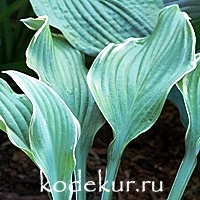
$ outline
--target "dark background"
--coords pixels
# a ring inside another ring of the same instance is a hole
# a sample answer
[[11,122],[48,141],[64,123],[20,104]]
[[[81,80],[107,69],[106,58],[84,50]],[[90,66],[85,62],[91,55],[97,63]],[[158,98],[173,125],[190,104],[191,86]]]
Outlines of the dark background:
[[[186,131],[179,119],[179,114],[176,108],[171,103],[166,102],[165,106],[161,115],[155,125],[148,131],[140,136],[129,144],[123,155],[122,160],[116,182],[123,181],[137,181],[135,187],[131,187],[131,192],[114,193],[113,199],[124,200],[162,200],[166,199],[180,163],[184,155],[184,140]],[[11,199],[18,200],[43,200],[48,199],[46,193],[40,193],[40,180],[39,171],[26,155],[22,151],[11,144],[6,134],[0,131],[0,199],[5,200]],[[27,29],[19,20],[26,17],[35,16],[28,1],[29,0],[0,0],[0,36],[1,40],[0,47],[0,71],[10,69],[14,69],[34,76],[34,73],[26,67],[25,60],[25,51],[34,32]],[[112,131],[107,123],[97,134],[95,138],[94,143],[88,158],[88,171],[87,175],[88,179],[98,182],[98,170],[102,169],[102,176],[104,175],[106,163],[106,158],[107,148],[112,139]],[[185,200],[198,200],[200,195],[200,180],[199,176],[200,170],[200,165],[198,164],[188,185],[183,198]],[[155,181],[157,187],[162,180],[163,182],[163,192],[153,193],[150,187],[147,187],[145,192],[141,192],[141,185],[142,181]],[[100,199],[100,195],[97,191],[96,193],[88,193],[88,199],[93,200]],[[5,78],[15,90],[19,90],[15,85],[7,76],[0,74],[0,77]],[[137,187],[140,191],[136,192]]]

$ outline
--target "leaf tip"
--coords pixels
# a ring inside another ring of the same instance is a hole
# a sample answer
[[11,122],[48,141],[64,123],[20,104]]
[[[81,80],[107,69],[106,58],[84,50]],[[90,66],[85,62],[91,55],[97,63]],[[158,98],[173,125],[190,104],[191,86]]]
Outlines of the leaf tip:
[[44,16],[39,16],[38,18],[34,18],[30,17],[25,19],[20,19],[21,22],[25,24],[24,25],[28,27],[29,29],[34,30],[38,30],[46,21],[47,23],[49,19],[47,15],[42,15]]

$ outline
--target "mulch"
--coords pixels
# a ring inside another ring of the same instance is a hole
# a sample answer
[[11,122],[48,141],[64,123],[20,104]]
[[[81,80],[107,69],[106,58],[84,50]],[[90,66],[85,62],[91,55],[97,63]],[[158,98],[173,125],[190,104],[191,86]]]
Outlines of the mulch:
[[[130,187],[130,191],[117,192],[113,194],[113,200],[164,200],[166,199],[180,163],[184,155],[184,145],[185,129],[179,120],[179,115],[176,109],[171,103],[167,102],[160,117],[153,127],[130,143],[124,151],[116,182],[116,190],[119,186],[118,182],[135,181],[136,183],[134,187]],[[39,171],[37,168],[23,152],[10,143],[6,134],[1,132],[0,135],[0,200],[47,200],[48,198],[47,193],[40,193],[40,176]],[[112,139],[112,131],[107,123],[97,134],[95,138],[94,143],[88,158],[88,169],[87,174],[88,180],[98,181],[98,170],[101,169],[103,177],[105,171],[107,147]],[[200,179],[199,175],[200,171],[200,164],[198,163],[186,189],[183,199],[186,200],[198,200],[200,197]],[[155,181],[155,188],[159,189],[160,180],[163,182],[163,191],[153,192],[150,184],[146,184],[146,189],[142,193],[141,186],[142,181]],[[96,200],[100,199],[100,193],[96,192],[87,193],[87,200]]]

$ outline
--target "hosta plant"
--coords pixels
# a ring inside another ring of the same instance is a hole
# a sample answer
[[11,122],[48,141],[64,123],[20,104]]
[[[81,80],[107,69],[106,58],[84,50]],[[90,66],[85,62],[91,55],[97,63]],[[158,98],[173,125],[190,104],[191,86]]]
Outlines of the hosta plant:
[[[49,183],[49,197],[55,200],[61,200],[72,199],[73,192],[76,191],[75,199],[86,200],[86,193],[85,186],[87,157],[93,142],[94,137],[99,128],[107,121],[113,130],[113,140],[108,149],[108,159],[104,185],[106,189],[102,191],[102,200],[112,199],[112,183],[116,178],[121,158],[128,143],[149,129],[157,120],[167,98],[173,101],[178,108],[184,125],[188,128],[186,135],[186,153],[168,198],[171,200],[180,199],[196,164],[199,147],[199,126],[198,122],[199,108],[199,54],[194,55],[199,48],[199,31],[200,15],[196,10],[200,9],[200,5],[197,0],[187,1],[170,1],[154,0],[106,1],[101,0],[75,1],[30,0],[31,3],[38,18],[29,18],[21,20],[27,27],[36,31],[26,51],[26,62],[28,67],[36,72],[39,79],[34,78],[16,71],[6,71],[21,89],[23,94],[16,94],[4,80],[0,78],[0,129],[7,133],[11,142],[27,154],[34,163],[39,167]],[[81,185],[72,185],[81,178]],[[52,31],[51,27],[56,28],[60,31]],[[180,6],[172,4],[177,2]],[[191,22],[188,14],[192,17]]]

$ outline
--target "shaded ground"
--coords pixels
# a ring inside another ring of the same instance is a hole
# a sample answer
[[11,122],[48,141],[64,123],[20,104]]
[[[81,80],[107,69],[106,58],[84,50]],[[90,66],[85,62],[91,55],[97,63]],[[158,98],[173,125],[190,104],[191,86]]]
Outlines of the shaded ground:
[[[162,200],[166,199],[173,180],[184,153],[184,144],[185,130],[179,120],[179,116],[175,108],[171,104],[167,103],[162,114],[156,124],[147,132],[143,134],[129,144],[124,153],[120,167],[116,183],[116,190],[118,185],[119,181],[136,181],[135,187],[130,187],[130,192],[126,192],[126,187],[123,192],[114,193],[113,199],[120,200]],[[49,199],[45,193],[40,193],[40,182],[39,171],[24,153],[12,145],[7,138],[6,134],[0,134],[0,200],[6,200],[10,199],[19,200],[44,200]],[[88,159],[88,180],[92,180],[98,182],[98,170],[101,169],[103,177],[106,163],[106,155],[107,147],[112,138],[112,134],[108,125],[105,125],[98,133],[95,139],[93,147]],[[200,165],[198,164],[186,190],[183,200],[198,200],[200,195],[200,179],[199,175],[200,171]],[[152,192],[151,185],[146,185],[145,192],[142,192],[141,187],[142,181],[155,181],[155,189],[159,189],[160,185],[160,181],[163,181],[163,192]],[[92,200],[100,199],[100,193],[88,193],[88,199]]]

